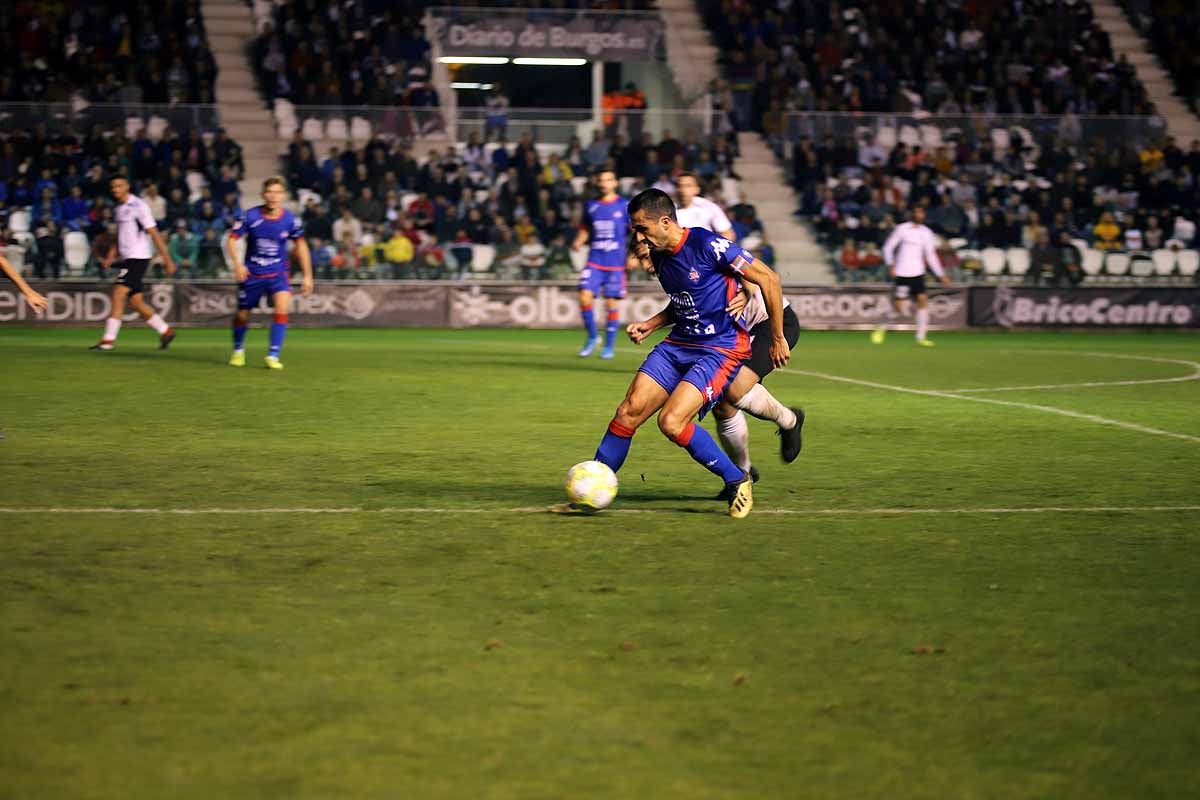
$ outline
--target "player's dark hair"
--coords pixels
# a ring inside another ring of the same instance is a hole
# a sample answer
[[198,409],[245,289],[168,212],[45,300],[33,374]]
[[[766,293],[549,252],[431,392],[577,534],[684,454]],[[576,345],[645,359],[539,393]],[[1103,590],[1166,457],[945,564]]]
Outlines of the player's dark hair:
[[278,185],[286,191],[286,183],[284,177],[277,175],[273,175],[264,180],[262,188],[264,192],[272,185]]
[[656,219],[667,216],[673,221],[677,221],[676,210],[674,202],[669,195],[659,189],[649,188],[635,195],[628,205],[628,213],[631,219],[638,211],[642,211]]
[[702,183],[696,173],[689,171],[683,171],[677,176],[676,183],[680,179],[686,178],[690,178],[697,183],[698,186],[702,186]]
[[616,170],[611,167],[602,166],[595,169],[592,173],[593,179],[598,178],[605,173],[612,173],[614,178],[617,178]]
[[129,179],[125,174],[121,173],[115,173],[108,178],[110,183],[117,180],[122,180],[129,184]]

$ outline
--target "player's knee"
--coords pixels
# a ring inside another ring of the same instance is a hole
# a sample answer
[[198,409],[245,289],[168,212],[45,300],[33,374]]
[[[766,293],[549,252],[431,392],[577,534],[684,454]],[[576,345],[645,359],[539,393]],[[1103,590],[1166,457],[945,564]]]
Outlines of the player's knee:
[[673,440],[676,439],[686,426],[689,418],[671,410],[664,409],[658,416],[658,426],[661,432],[668,438]]

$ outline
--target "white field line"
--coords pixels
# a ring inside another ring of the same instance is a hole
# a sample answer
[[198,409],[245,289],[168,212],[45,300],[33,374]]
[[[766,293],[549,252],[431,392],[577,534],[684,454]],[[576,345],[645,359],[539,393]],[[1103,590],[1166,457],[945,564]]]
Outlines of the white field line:
[[[548,507],[475,508],[388,507],[382,508],[335,507],[211,508],[128,508],[106,507],[81,508],[55,507],[0,508],[2,514],[184,515],[264,515],[327,514],[334,515],[357,514],[394,515],[515,514],[549,513]],[[986,515],[1082,513],[1172,513],[1200,511],[1200,505],[1147,505],[1143,506],[1102,506],[1080,507],[1049,506],[1017,508],[885,508],[854,509],[844,508],[809,509],[755,509],[753,515],[828,516],[932,515]],[[629,509],[608,509],[600,514],[649,514],[676,513],[674,509],[660,508]],[[714,508],[714,513],[725,513]]]
[[776,371],[796,375],[802,375],[867,387],[923,396],[943,398],[1012,407],[1049,413],[1146,434],[1173,438],[1194,443],[1200,443],[1200,437],[1174,432],[1051,406],[962,395],[940,390],[925,390],[880,383],[824,373],[788,368],[784,368]]
[[1200,362],[1187,360],[1101,352],[1052,350],[1030,350],[1019,352],[1024,356],[1041,353],[1060,355],[1087,356],[1101,358],[1112,358],[1174,364],[1191,367],[1192,371],[1189,375],[1168,378],[1086,382],[1077,383],[990,387],[982,387],[940,390],[952,394],[1010,391],[1105,387],[1173,383],[1200,380]]

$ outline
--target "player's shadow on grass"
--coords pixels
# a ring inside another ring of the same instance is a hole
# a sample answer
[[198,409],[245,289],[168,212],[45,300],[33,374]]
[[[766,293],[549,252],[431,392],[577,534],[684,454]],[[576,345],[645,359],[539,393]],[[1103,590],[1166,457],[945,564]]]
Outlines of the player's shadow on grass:
[[226,359],[214,359],[211,355],[186,351],[173,351],[149,350],[145,351],[135,350],[114,350],[109,352],[97,353],[85,351],[86,356],[90,358],[102,358],[106,360],[137,361],[166,360],[226,366]]

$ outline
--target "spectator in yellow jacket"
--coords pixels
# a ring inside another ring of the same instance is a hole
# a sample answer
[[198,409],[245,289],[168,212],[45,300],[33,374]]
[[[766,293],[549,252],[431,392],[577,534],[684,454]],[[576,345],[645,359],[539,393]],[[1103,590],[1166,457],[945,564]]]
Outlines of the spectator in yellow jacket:
[[1122,231],[1120,227],[1114,220],[1113,215],[1109,212],[1104,212],[1101,216],[1100,220],[1093,228],[1093,248],[1106,251],[1122,249],[1121,235]]
[[397,279],[407,277],[411,270],[414,256],[414,249],[412,240],[398,229],[392,229],[389,238],[383,243],[383,253],[389,269],[391,279]]

